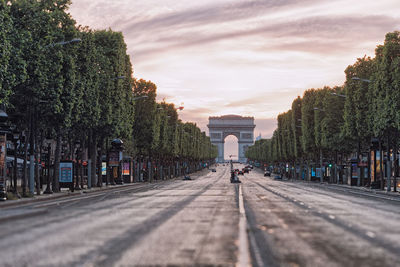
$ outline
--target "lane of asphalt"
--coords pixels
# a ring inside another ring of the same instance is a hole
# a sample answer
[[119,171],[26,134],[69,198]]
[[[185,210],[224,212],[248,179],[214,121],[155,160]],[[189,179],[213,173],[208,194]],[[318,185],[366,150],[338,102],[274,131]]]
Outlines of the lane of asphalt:
[[356,224],[352,224],[342,220],[331,214],[323,212],[309,206],[304,202],[286,194],[278,190],[269,188],[263,185],[258,182],[253,182],[260,187],[289,202],[304,210],[307,210],[309,214],[323,219],[327,222],[341,228],[349,233],[357,236],[371,243],[375,246],[383,248],[391,252],[396,255],[400,253],[400,248],[394,245],[390,242],[376,235],[361,228]]
[[[400,193],[390,192],[389,193],[381,191],[372,191],[367,189],[361,188],[350,188],[344,185],[331,184],[314,182],[305,181],[301,181],[293,180],[295,181],[287,180],[281,180],[282,182],[286,182],[295,185],[302,185],[302,188],[318,188],[329,192],[333,191],[338,192],[349,195],[353,195],[363,197],[367,197],[371,198],[376,199],[391,201],[400,203]],[[254,170],[261,175],[263,175],[263,173],[259,168]],[[272,177],[266,177],[272,179]]]
[[[286,264],[305,266],[317,263],[309,260],[311,255],[322,256],[318,260],[323,262],[329,259],[339,262],[356,262],[370,266],[398,266],[393,264],[396,255],[400,255],[400,248],[398,242],[392,242],[396,237],[397,230],[393,231],[394,236],[380,236],[378,232],[368,231],[368,228],[363,228],[363,221],[348,221],[350,217],[338,209],[335,215],[335,209],[327,210],[313,207],[318,198],[323,199],[329,194],[332,200],[344,198],[340,202],[350,201],[352,208],[365,203],[365,199],[379,203],[376,209],[391,203],[391,210],[396,206],[397,202],[370,197],[366,198],[349,193],[338,191],[329,192],[329,189],[309,188],[309,184],[297,184],[293,187],[291,182],[283,181],[275,181],[267,177],[263,177],[263,173],[254,170],[250,175],[246,175],[242,180],[246,192],[245,197],[245,204],[251,231],[255,235],[257,249],[260,249],[263,263],[256,266],[281,266],[282,262],[277,263],[276,257],[282,253],[275,253],[283,248],[278,248],[276,244],[289,244],[293,241],[285,240],[291,234],[283,235],[285,227],[294,231],[292,235],[298,236],[294,240],[299,239],[307,242],[303,246],[307,244],[312,248],[314,244],[318,244],[317,248],[324,254],[316,254],[308,246],[308,251],[302,252],[297,250],[289,251],[289,258],[285,259]],[[329,235],[325,237],[313,232],[306,224],[302,225],[302,221],[310,223],[317,229],[322,227],[323,231],[340,233],[352,243],[342,244],[334,235],[329,240]],[[340,257],[340,251],[346,247],[353,249],[353,246],[376,249],[370,251],[371,256],[366,256],[362,250],[349,250]],[[391,215],[389,207],[388,211],[382,211],[382,215]],[[263,201],[266,208],[260,208]],[[324,207],[328,207],[329,202],[325,202]],[[378,255],[381,249],[384,254]],[[366,212],[374,212],[372,208]],[[354,203],[358,198],[360,203]],[[331,207],[339,208],[335,204]],[[258,210],[252,210],[256,206]],[[389,219],[393,222],[393,216]],[[374,214],[379,211],[375,209]],[[336,265],[332,262],[328,264]],[[389,261],[393,263],[388,265]],[[295,208],[290,207],[292,204]],[[379,231],[383,228],[375,230]]]
[[[49,212],[49,209],[54,208],[61,208],[67,205],[73,205],[74,201],[78,205],[87,205],[94,201],[100,201],[118,194],[125,193],[132,193],[153,190],[161,185],[159,184],[172,183],[183,178],[180,177],[161,181],[154,183],[139,184],[137,183],[114,187],[106,187],[92,191],[88,190],[76,191],[74,193],[62,194],[52,196],[21,201],[17,201],[0,205],[0,223],[15,219],[23,219],[32,216],[41,215]],[[204,170],[197,173],[193,174],[194,177],[199,175],[204,172]]]
[[[140,224],[136,224],[128,230],[107,240],[105,244],[101,247],[99,251],[88,251],[72,263],[78,265],[95,262],[100,265],[114,265],[117,261],[128,248],[140,243],[163,224],[172,218],[196,199],[208,190],[212,188],[215,182],[222,179],[229,181],[229,177],[226,170],[217,173],[216,176],[208,181],[207,178],[211,178],[206,175],[202,177],[203,182],[196,185],[196,176],[194,181],[188,181],[177,185],[169,184],[168,190],[179,190],[182,186],[194,191],[193,193],[182,195],[182,197],[170,199],[174,201],[160,211],[157,207],[157,200],[155,203],[158,211],[151,216],[147,218]],[[44,225],[48,225],[52,232],[54,232],[54,226],[60,223],[71,221],[71,222],[83,215],[87,216],[88,211],[94,208],[88,204],[96,202],[98,207],[102,194],[98,194],[90,198],[85,197],[62,202],[57,205],[57,201],[46,203],[37,203],[31,207],[40,208],[46,207],[50,209],[54,214],[43,219],[30,220],[29,225],[29,229],[41,229]],[[127,204],[123,205],[119,204],[117,195],[127,196],[131,197],[132,190],[120,190],[120,194],[115,194],[109,198],[106,204],[105,211],[115,206],[119,206],[122,211]],[[143,200],[152,198],[156,193],[161,198],[163,193],[162,190],[152,190],[153,188],[144,188],[139,197]],[[15,229],[15,234],[29,235],[31,231],[25,227],[25,233],[21,232],[26,224],[21,222],[8,229]],[[100,254],[105,253],[111,257],[105,258]],[[10,239],[12,234],[1,237]],[[69,216],[67,212],[73,208],[73,210]],[[63,207],[66,212],[62,212]],[[83,206],[88,205],[87,209]],[[207,235],[203,238],[207,239]],[[135,197],[133,194],[133,201]],[[208,246],[204,244],[205,248]],[[92,257],[96,255],[99,257]],[[165,186],[160,184],[161,187]]]

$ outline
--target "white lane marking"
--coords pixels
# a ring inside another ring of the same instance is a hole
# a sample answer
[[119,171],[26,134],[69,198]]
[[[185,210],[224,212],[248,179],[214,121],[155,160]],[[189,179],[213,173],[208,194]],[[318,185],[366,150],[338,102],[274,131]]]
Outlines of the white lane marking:
[[366,234],[368,236],[371,238],[375,238],[376,235],[374,235],[376,234],[370,231],[367,231]]
[[239,257],[236,266],[240,267],[244,267],[251,266],[251,262],[250,257],[248,240],[247,231],[247,221],[244,206],[242,187],[240,183],[239,188],[239,211],[240,215],[239,222]]

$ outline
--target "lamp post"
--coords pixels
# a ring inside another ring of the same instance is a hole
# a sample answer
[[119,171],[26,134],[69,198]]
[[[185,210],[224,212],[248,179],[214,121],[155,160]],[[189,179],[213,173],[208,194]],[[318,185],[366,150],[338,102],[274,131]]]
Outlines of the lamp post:
[[0,110],[0,200],[5,201],[7,197],[6,190],[6,185],[7,181],[6,177],[7,173],[6,172],[6,151],[7,153],[6,144],[6,138],[7,134],[10,130],[9,126],[8,125],[8,116],[6,112],[1,109]]
[[[13,190],[15,195],[16,195],[19,197],[17,189],[17,171],[18,169],[17,164],[18,166],[17,149],[18,145],[19,135],[20,134],[16,127],[15,127],[13,131],[12,132],[12,138],[14,149],[14,161],[13,172],[14,184],[14,188]],[[23,194],[25,197],[26,193],[26,190],[23,185],[23,190],[24,190]]]
[[122,140],[117,138],[117,139],[112,140],[111,144],[112,148],[110,152],[113,154],[112,159],[110,159],[110,165],[112,168],[112,173],[113,183],[114,181],[118,184],[123,184],[121,172],[121,162],[123,158],[122,156],[123,150],[123,142]]
[[76,190],[81,190],[79,181],[80,173],[80,160],[81,144],[79,139],[78,138],[75,142],[76,149],[75,154],[75,184],[74,189]]
[[[386,180],[387,184],[386,191],[389,192],[391,191],[391,167],[392,167],[390,154],[389,139],[389,133],[387,133],[387,153],[386,170],[387,168],[386,176]],[[353,77],[350,79],[355,80],[361,81],[363,82],[370,83],[373,81],[371,80],[357,77]],[[382,165],[382,163],[384,158],[383,156],[383,152],[381,148],[381,141],[379,141],[380,147],[380,161]],[[384,168],[381,168],[382,180],[381,185],[381,189],[384,189],[384,184],[383,186],[384,178]],[[395,165],[394,185],[394,189],[396,192],[396,183],[397,169],[396,165]],[[396,156],[398,151],[393,151],[394,158],[395,164],[399,163],[396,162]]]
[[[35,126],[34,118],[36,114],[36,105],[33,104],[35,103],[31,103],[31,105],[34,105],[34,111],[32,111],[32,107],[29,108],[30,128],[30,152],[29,150],[30,157],[29,178],[29,190],[32,195],[34,194],[34,183],[35,179],[34,170],[34,138],[34,124]],[[74,38],[70,40],[51,43],[42,47],[42,50],[55,47],[57,46],[61,46],[74,43],[78,43],[82,41],[80,38]],[[40,103],[47,102],[39,99],[38,103]]]
[[[322,171],[323,165],[323,159],[322,148],[320,148],[320,181],[322,184],[323,180],[323,175]],[[323,112],[325,112],[325,110],[317,107],[313,107],[313,110],[317,110]]]
[[51,140],[50,138],[46,138],[47,148],[47,164],[46,162],[47,170],[47,184],[46,189],[44,192],[44,194],[51,194],[53,193],[51,189],[51,180],[50,173],[51,155]]
[[[361,151],[361,147],[360,140],[358,140],[357,160],[357,165],[359,165],[361,162],[361,156],[362,158]],[[362,172],[361,171],[361,167],[362,166],[357,166],[357,176],[358,174],[357,182],[357,186],[360,186],[361,184],[361,177],[360,177]],[[351,78],[353,80],[360,81],[368,83],[371,83],[372,81],[368,79],[360,78],[355,76]],[[381,150],[381,162],[383,159],[383,154]],[[388,179],[390,184],[390,176]],[[382,184],[383,182],[383,175],[382,177]],[[390,191],[390,186],[389,189]]]

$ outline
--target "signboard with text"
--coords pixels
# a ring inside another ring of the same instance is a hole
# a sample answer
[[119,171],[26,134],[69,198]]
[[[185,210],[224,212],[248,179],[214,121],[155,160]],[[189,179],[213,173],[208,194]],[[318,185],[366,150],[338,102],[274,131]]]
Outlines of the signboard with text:
[[109,154],[109,164],[107,164],[111,167],[115,167],[119,166],[119,160],[120,156],[118,151],[110,151]]
[[73,181],[73,163],[71,162],[60,162],[59,175],[59,182],[62,183],[72,183]]
[[107,167],[107,166],[106,162],[102,162],[102,175],[105,176],[106,176],[107,172],[106,173]]
[[122,166],[122,174],[125,175],[130,175],[130,166],[129,162],[124,162]]

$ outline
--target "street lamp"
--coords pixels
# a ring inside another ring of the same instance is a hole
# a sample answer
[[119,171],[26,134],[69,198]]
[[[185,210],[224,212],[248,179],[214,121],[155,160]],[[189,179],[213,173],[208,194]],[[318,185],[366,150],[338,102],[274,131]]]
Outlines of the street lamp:
[[81,190],[79,181],[80,177],[80,164],[81,144],[79,139],[78,138],[75,142],[76,149],[75,154],[75,184],[74,189],[77,190]]
[[148,98],[148,95],[144,95],[143,96],[139,96],[133,97],[132,101],[133,99],[133,101],[141,99]]
[[1,109],[0,110],[0,200],[1,200],[5,201],[7,197],[6,192],[6,151],[7,153],[6,144],[6,135],[10,130],[8,123],[8,116],[6,112]]
[[73,38],[73,39],[66,41],[62,41],[54,43],[52,43],[48,45],[44,46],[44,48],[53,47],[60,45],[66,45],[64,44],[74,43],[81,42],[81,39],[79,38]]
[[355,80],[357,80],[369,83],[371,82],[371,80],[357,77],[353,77],[350,79]]
[[337,92],[333,92],[330,94],[337,96],[345,98],[348,97],[346,95],[335,93]]
[[111,79],[112,80],[116,80],[125,79],[126,77],[122,75],[123,76],[118,76]]
[[[17,159],[17,151],[19,136],[20,133],[19,132],[15,125],[15,127],[12,132],[12,138],[14,149],[14,165],[13,172],[14,184],[14,188],[13,190],[15,195],[19,197],[20,197],[17,190],[17,164],[18,157]],[[26,195],[25,188],[24,186],[23,188],[24,192],[23,194],[24,196]]]
[[44,194],[51,194],[53,193],[51,189],[51,184],[50,171],[50,167],[51,159],[50,161],[51,155],[51,141],[50,137],[46,137],[45,142],[47,145],[47,164],[46,162],[47,168],[47,186],[45,192],[44,190]]
[[317,110],[320,111],[325,112],[325,110],[317,107],[314,107],[313,110]]
[[118,184],[123,184],[123,182],[121,172],[122,169],[121,162],[123,158],[122,153],[123,149],[123,142],[122,140],[117,138],[117,139],[112,140],[111,144],[112,148],[111,152],[109,153],[113,155],[112,170],[112,174],[113,176],[112,183],[113,185],[115,181]]
[[[322,184],[323,180],[323,175],[322,171],[323,163],[323,159],[322,148],[320,148],[320,181]],[[313,110],[317,110],[323,112],[325,112],[325,110],[317,107],[313,107]]]
[[[29,109],[30,125],[30,157],[29,178],[29,190],[32,195],[34,194],[34,182],[35,178],[34,169],[34,146],[33,142],[34,132],[34,115],[36,118],[36,105],[34,106],[33,115],[32,112],[32,108]],[[62,46],[68,44],[74,43],[78,43],[82,41],[80,38],[73,38],[73,39],[65,41],[55,42],[57,43],[52,43],[42,47],[42,49],[46,49],[55,47],[56,46]],[[47,102],[42,100],[38,99],[38,104],[42,103]],[[51,190],[46,189],[46,192],[50,192]],[[33,103],[30,104],[33,105]]]

